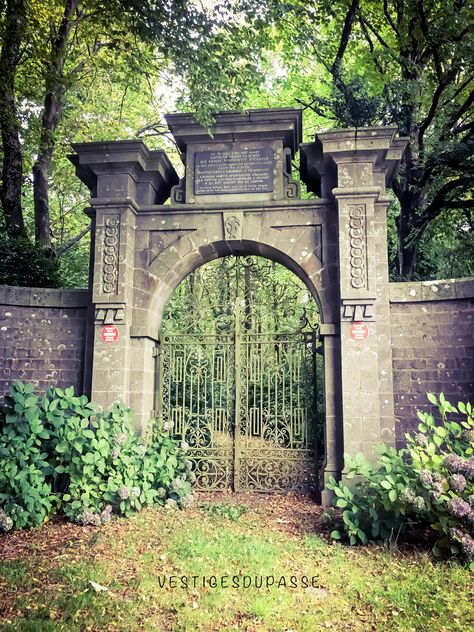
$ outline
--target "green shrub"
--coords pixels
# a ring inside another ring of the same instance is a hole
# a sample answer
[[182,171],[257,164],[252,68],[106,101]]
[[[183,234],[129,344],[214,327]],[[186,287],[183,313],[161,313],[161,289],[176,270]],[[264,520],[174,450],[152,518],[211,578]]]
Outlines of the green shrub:
[[127,516],[147,505],[156,504],[185,507],[191,503],[191,463],[185,458],[185,451],[157,421],[146,441],[133,432],[131,411],[119,404],[114,404],[111,410],[101,414],[84,396],[74,396],[73,387],[48,389],[43,397],[35,396],[33,385],[16,382],[11,386],[0,413],[0,527],[6,530],[38,525],[59,508],[71,519],[86,524],[100,524],[109,520],[112,512]]
[[51,479],[51,469],[47,460],[48,455],[44,450],[44,443],[49,437],[42,420],[36,397],[33,393],[34,387],[30,384],[25,385],[19,383],[10,390],[10,396],[6,396],[6,405],[0,416],[0,461],[2,465],[0,469],[0,506],[5,514],[0,526],[12,526],[19,528],[41,524],[54,508],[56,498],[52,492]]
[[40,247],[32,243],[25,238],[12,239],[0,233],[0,260],[2,264],[0,268],[0,284],[19,286],[48,287],[59,287],[61,283],[57,261],[54,257],[50,256]]
[[247,507],[242,505],[232,505],[221,503],[215,504],[205,504],[201,506],[204,510],[212,514],[224,517],[229,519],[233,521],[237,521],[242,515],[249,512],[251,510]]
[[[346,454],[347,478],[360,477],[352,486],[331,479],[328,486],[335,492],[335,506],[342,510],[343,523],[331,533],[334,539],[341,539],[345,533],[351,544],[365,543],[369,540],[382,541],[395,537],[407,537],[414,529],[428,528],[438,535],[433,551],[435,555],[447,554],[462,557],[471,563],[474,559],[474,459],[473,454],[474,424],[471,405],[460,402],[456,408],[446,401],[441,392],[439,400],[432,394],[428,395],[429,402],[438,406],[441,419],[437,422],[431,413],[418,413],[421,422],[418,427],[419,433],[406,436],[407,444],[405,448],[398,451],[383,445],[378,450],[380,457],[377,463],[370,463],[360,454],[353,458]],[[450,413],[457,414],[457,420],[447,419]]]

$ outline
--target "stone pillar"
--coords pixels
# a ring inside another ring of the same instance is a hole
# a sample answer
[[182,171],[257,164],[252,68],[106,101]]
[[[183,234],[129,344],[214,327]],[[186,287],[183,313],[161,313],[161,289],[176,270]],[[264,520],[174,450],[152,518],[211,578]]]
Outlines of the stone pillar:
[[[95,228],[93,243],[91,283],[94,315],[92,351],[91,400],[105,408],[118,400],[127,405],[135,405],[153,390],[150,384],[149,366],[153,364],[153,342],[145,336],[131,337],[132,313],[140,289],[135,266],[135,237],[139,216],[144,206],[162,203],[169,195],[171,189],[179,180],[164,152],[148,150],[141,141],[117,141],[101,143],[84,143],[73,145],[76,155],[70,156],[79,177],[89,188],[92,194],[91,207],[88,211],[93,220]],[[144,416],[149,419],[153,405],[149,396],[147,411],[138,410],[137,427],[141,428]]]
[[373,448],[379,443],[395,444],[388,282],[388,274],[385,212],[391,202],[384,189],[401,157],[406,141],[395,138],[396,128],[374,128],[337,130],[317,135],[325,161],[330,160],[336,167],[336,187],[332,190],[337,206],[339,233],[340,346],[344,451],[350,454],[362,452],[369,458],[374,458]]
[[320,482],[321,490],[321,501],[323,505],[330,505],[334,492],[327,489],[327,483],[330,477],[338,478],[343,468],[343,456],[342,452],[343,436],[339,378],[340,374],[340,339],[338,335],[338,327],[333,324],[321,324],[320,329],[324,347],[324,385],[326,417],[325,422],[325,453],[324,468]]
[[133,270],[135,227],[135,209],[131,200],[127,205],[114,202],[94,205],[96,213],[96,232],[92,299],[94,306],[94,339],[93,348],[91,398],[105,407],[118,400],[129,405],[129,356],[130,340],[129,336],[131,307],[133,300]]
[[[406,144],[404,139],[395,138],[396,128],[375,127],[359,129],[334,130],[318,134],[315,142],[302,147],[304,176],[309,188],[325,197],[333,196],[338,219],[339,296],[340,304],[340,381],[342,389],[342,415],[343,451],[352,455],[361,451],[369,458],[374,458],[373,447],[381,441],[391,445],[395,444],[388,282],[386,227],[386,210],[390,203],[385,189],[399,162]],[[328,436],[328,456],[331,452],[330,440]]]

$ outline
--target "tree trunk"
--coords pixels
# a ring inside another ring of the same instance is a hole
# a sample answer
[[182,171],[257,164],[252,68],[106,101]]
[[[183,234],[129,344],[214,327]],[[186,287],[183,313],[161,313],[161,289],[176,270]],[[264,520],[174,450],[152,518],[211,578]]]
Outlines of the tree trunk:
[[417,261],[418,245],[423,233],[421,219],[422,214],[426,204],[426,188],[421,186],[420,182],[423,174],[419,159],[417,138],[418,128],[414,120],[415,108],[406,109],[406,119],[407,129],[403,130],[411,139],[403,158],[403,178],[399,181],[393,181],[392,187],[400,205],[400,216],[396,219],[397,233],[397,281],[409,281],[413,280]]
[[0,188],[0,199],[4,213],[7,232],[11,237],[27,236],[22,213],[21,196],[23,169],[23,163],[22,150],[19,135],[19,123],[14,91],[15,75],[19,60],[20,49],[23,37],[26,18],[26,3],[22,0],[11,0],[7,2],[5,18],[5,32],[3,44],[0,56],[0,125],[2,137],[3,160],[2,173],[2,184]]
[[33,182],[34,204],[35,230],[35,242],[47,250],[51,248],[51,234],[49,204],[49,188],[48,175],[55,143],[53,137],[59,119],[60,107],[49,93],[45,100],[45,104],[42,122],[42,131],[39,146],[39,151],[38,156],[33,166]]
[[401,208],[400,216],[396,219],[398,241],[397,250],[397,280],[402,281],[409,281],[413,280],[417,258],[418,246],[419,238],[412,239],[412,227],[409,221],[410,213],[405,211]]
[[55,143],[55,134],[61,117],[66,86],[66,80],[64,76],[64,70],[67,54],[67,49],[72,26],[72,21],[78,5],[79,0],[67,0],[62,19],[56,34],[51,43],[51,60],[46,70],[46,92],[42,122],[42,128],[39,145],[38,156],[33,167],[33,176],[35,223],[35,238],[37,243],[47,250],[51,250],[51,236],[49,198],[49,184],[48,179]]

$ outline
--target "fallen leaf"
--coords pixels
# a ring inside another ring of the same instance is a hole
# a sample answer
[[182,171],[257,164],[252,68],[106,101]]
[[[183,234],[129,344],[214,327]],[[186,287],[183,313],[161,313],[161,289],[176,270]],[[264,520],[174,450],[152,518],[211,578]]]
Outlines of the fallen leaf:
[[89,583],[96,592],[106,591],[110,591],[109,590],[108,588],[97,583],[93,581],[89,580]]

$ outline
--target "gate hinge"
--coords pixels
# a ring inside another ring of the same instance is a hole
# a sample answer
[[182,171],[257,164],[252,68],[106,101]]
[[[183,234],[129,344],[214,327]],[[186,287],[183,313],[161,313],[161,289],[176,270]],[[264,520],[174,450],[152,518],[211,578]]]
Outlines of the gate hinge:
[[154,347],[152,350],[152,357],[158,357],[160,353],[160,348],[158,347]]

